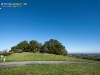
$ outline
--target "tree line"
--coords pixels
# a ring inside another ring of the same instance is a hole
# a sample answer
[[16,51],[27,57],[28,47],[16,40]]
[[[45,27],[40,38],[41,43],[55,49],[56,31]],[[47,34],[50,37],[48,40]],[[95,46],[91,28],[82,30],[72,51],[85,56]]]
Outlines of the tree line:
[[81,54],[82,55],[74,54],[68,54],[69,57],[73,57],[81,59],[85,59],[89,60],[100,61],[100,57],[99,56],[95,58],[95,57],[88,54],[85,55]]
[[25,52],[29,52],[38,53],[36,52],[43,53],[47,53],[59,55],[67,55],[68,53],[65,47],[66,46],[61,45],[63,44],[61,43],[57,40],[53,39],[48,40],[50,41],[45,41],[44,44],[37,42],[39,41],[33,40],[29,41],[29,44],[28,41],[25,40],[19,43],[15,46],[11,47],[10,53],[11,52],[18,53]]

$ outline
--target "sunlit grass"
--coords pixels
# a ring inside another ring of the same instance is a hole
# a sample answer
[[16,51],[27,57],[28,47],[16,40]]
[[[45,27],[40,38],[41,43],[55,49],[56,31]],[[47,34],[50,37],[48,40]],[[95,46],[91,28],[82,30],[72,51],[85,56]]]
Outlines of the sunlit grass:
[[[4,68],[0,68],[0,75],[100,75],[100,66],[99,66],[88,64],[81,65],[77,64],[60,64],[56,65],[52,64],[53,65],[32,65],[28,66],[14,67]],[[9,56],[6,57],[6,62],[21,61],[69,61],[84,62],[99,63],[100,63],[99,61],[88,60],[75,58],[71,57],[58,55],[50,54],[43,54],[27,53],[17,53],[13,54]],[[0,61],[3,61],[3,59],[0,59]]]
[[[60,55],[48,54],[41,54],[37,53],[39,54],[31,53],[15,53],[11,55],[6,57],[6,62],[10,62],[19,61],[70,61],[83,62],[95,62],[100,63],[98,61],[88,60],[75,58],[73,57],[64,56]],[[3,59],[0,59],[0,61],[3,61]]]
[[100,75],[100,66],[85,65],[81,65],[67,64],[62,64],[58,65],[37,65],[27,66],[15,67],[7,68],[3,68],[1,69],[0,67],[0,75]]

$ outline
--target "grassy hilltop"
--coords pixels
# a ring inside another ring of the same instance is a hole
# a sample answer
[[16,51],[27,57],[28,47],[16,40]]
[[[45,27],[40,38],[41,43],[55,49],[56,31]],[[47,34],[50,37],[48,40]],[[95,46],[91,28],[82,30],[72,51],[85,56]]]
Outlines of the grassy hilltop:
[[[96,61],[90,60],[80,59],[66,56],[58,55],[51,54],[43,53],[44,54],[40,53],[29,53],[26,52],[22,53],[15,53],[11,55],[6,57],[6,62],[10,62],[19,61],[72,61],[85,62],[98,62]],[[4,59],[0,59],[1,63],[3,60]]]

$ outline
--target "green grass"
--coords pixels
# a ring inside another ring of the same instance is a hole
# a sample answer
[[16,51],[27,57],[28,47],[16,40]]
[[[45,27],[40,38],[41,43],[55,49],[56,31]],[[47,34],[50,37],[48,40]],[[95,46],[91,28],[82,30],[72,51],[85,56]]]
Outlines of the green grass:
[[[50,65],[32,65],[28,66],[14,67],[4,68],[0,68],[0,75],[100,75],[100,66],[99,66],[88,64],[83,65],[77,64],[78,65],[74,64],[61,64],[55,65],[57,64],[54,64]],[[50,54],[43,54],[27,53],[15,53],[11,55],[6,57],[6,62],[10,62],[21,61],[69,61],[84,62],[99,63],[100,65],[100,62],[98,61],[88,60],[75,58],[71,57],[58,55]],[[1,63],[3,60],[4,59],[0,59]]]
[[[10,62],[19,61],[70,61],[83,62],[91,62],[100,63],[99,61],[88,60],[75,58],[73,57],[64,56],[51,54],[42,54],[28,53],[15,53],[11,55],[6,57],[6,62]],[[4,59],[0,59],[0,62],[4,61],[2,60]]]
[[27,66],[15,67],[7,68],[3,68],[1,69],[0,67],[0,75],[100,75],[100,66],[86,65],[81,65],[67,64],[62,64],[58,65],[37,65]]

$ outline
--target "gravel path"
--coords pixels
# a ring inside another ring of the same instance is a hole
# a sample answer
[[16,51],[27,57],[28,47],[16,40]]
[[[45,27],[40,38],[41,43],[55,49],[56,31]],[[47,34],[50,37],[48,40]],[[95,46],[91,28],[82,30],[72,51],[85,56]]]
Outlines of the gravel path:
[[77,62],[63,61],[23,61],[21,62],[4,62],[0,63],[0,68],[9,67],[17,66],[21,66],[34,65],[47,64],[83,64],[81,65],[89,64],[97,66],[100,66],[100,64],[91,63],[85,62]]

